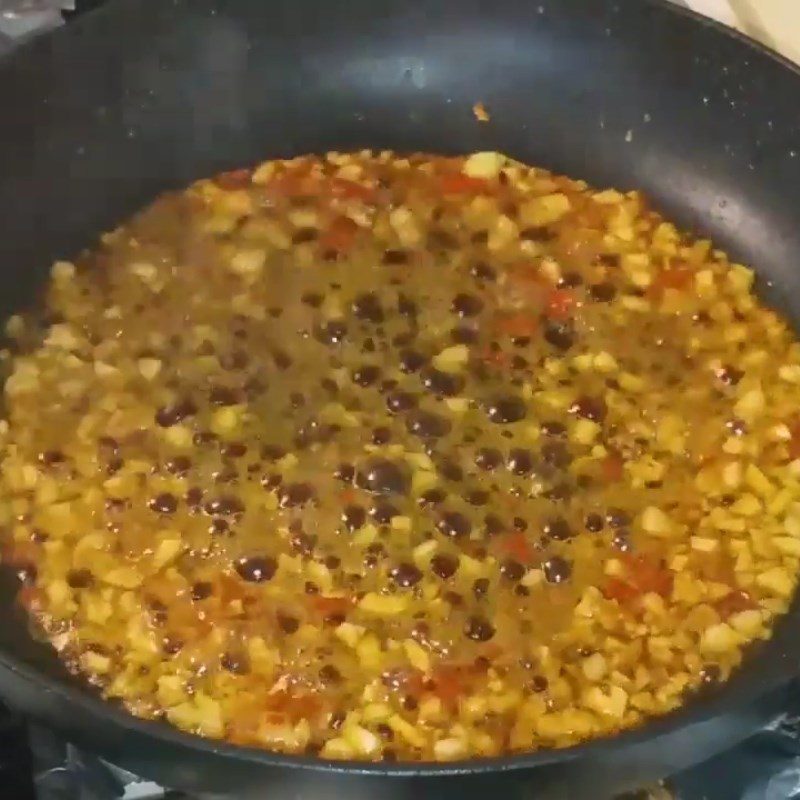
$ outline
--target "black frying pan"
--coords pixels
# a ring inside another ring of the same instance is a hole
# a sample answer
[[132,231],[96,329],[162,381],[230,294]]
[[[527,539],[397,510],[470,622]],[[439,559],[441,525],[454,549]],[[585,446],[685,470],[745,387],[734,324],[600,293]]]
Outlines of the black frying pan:
[[[800,72],[734,33],[655,0],[365,0],[119,0],[0,62],[0,313],[27,303],[55,257],[69,256],[157,193],[206,174],[270,157],[368,146],[448,152],[494,149],[601,184],[642,188],[669,216],[716,239],[740,259],[757,266],[767,297],[800,322]],[[0,694],[14,705],[120,765],[179,789],[245,798],[485,797],[493,792],[505,798],[605,796],[677,770],[734,743],[780,707],[787,685],[800,669],[800,605],[796,602],[772,641],[761,648],[729,684],[638,730],[570,749],[449,765],[373,765],[281,756],[194,738],[159,724],[135,720],[68,679],[51,650],[34,642],[12,602],[14,586],[6,579],[0,596]],[[491,123],[476,123],[470,108],[480,99],[491,112]]]

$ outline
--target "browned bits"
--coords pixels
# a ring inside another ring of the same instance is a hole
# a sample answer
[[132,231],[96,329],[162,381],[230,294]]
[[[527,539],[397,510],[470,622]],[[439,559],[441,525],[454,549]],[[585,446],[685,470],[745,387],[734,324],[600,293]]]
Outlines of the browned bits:
[[189,399],[184,399],[172,405],[161,407],[156,413],[155,420],[158,425],[164,428],[171,427],[196,414],[198,409],[195,404]]
[[481,470],[491,471],[501,466],[503,462],[503,458],[502,454],[499,450],[492,448],[480,448],[475,455],[475,463]]
[[343,463],[338,466],[334,472],[334,477],[339,480],[345,483],[349,483],[353,481],[355,477],[355,469],[353,465],[345,463]]
[[412,393],[401,391],[392,391],[386,397],[386,407],[389,412],[393,414],[409,411],[417,406],[417,399]]
[[192,599],[196,601],[202,601],[207,599],[213,595],[213,587],[211,583],[207,581],[199,581],[192,585],[191,593]]
[[236,571],[243,580],[252,583],[259,583],[271,580],[274,576],[277,570],[277,563],[274,558],[268,557],[253,556],[240,559],[235,565]]
[[431,507],[439,505],[445,501],[448,495],[441,489],[430,489],[422,494],[419,499],[419,505],[424,508]]
[[353,371],[352,376],[353,382],[364,388],[372,385],[377,382],[381,374],[381,369],[375,365],[364,365]]
[[570,408],[570,412],[581,418],[588,419],[597,422],[601,422],[605,419],[606,413],[605,403],[601,399],[587,396],[581,396],[574,402]]
[[391,429],[386,426],[377,426],[372,433],[372,442],[376,445],[383,445],[387,444],[391,441],[392,435]]
[[595,533],[602,531],[604,527],[604,518],[599,514],[594,512],[587,515],[585,519],[585,526],[588,531]]
[[452,556],[444,554],[438,554],[433,556],[430,563],[431,570],[435,575],[444,580],[448,579],[454,575],[458,568],[458,560]]
[[589,287],[589,297],[596,302],[609,303],[614,299],[616,292],[614,285],[608,282],[604,282],[602,283],[594,284]]
[[631,517],[625,510],[617,508],[609,508],[606,514],[606,520],[610,527],[616,529],[625,527],[631,525]]
[[55,450],[48,450],[41,453],[38,458],[39,463],[46,468],[54,467],[65,462],[66,458],[63,453]]
[[545,435],[551,437],[556,437],[561,438],[566,437],[567,433],[566,425],[559,421],[555,420],[549,420],[541,423],[541,432]]
[[377,501],[371,508],[369,513],[371,517],[376,523],[384,525],[389,524],[394,516],[398,516],[400,512],[397,507],[386,501]]
[[468,536],[472,528],[469,518],[461,512],[449,510],[442,513],[437,523],[437,529],[445,536],[456,539]]
[[559,351],[566,351],[573,347],[575,343],[575,333],[572,327],[568,323],[548,322],[544,329],[544,337],[546,341]]
[[152,510],[163,515],[170,515],[176,512],[178,507],[178,501],[176,497],[169,493],[161,493],[152,499],[149,505]]
[[533,693],[541,693],[545,691],[549,688],[549,682],[543,675],[534,675],[528,683],[528,686]]
[[88,588],[94,584],[94,577],[91,571],[82,567],[81,569],[71,569],[67,574],[67,582],[70,587],[74,589],[84,589]]
[[544,534],[550,538],[559,541],[564,541],[572,538],[574,534],[570,525],[563,517],[556,517],[549,520],[544,524],[543,529]]
[[521,580],[525,573],[525,567],[517,561],[513,559],[505,559],[500,566],[500,572],[503,577],[508,580],[514,582]]
[[347,529],[350,531],[356,530],[364,525],[366,521],[366,512],[363,507],[355,505],[347,505],[342,512],[342,521]]
[[244,513],[245,508],[242,502],[237,496],[231,495],[222,495],[210,500],[205,504],[204,509],[209,515],[233,516],[237,516]]
[[737,386],[744,376],[745,372],[729,364],[727,364],[720,368],[717,374],[720,381],[725,384],[731,386]]
[[449,419],[440,414],[433,412],[419,410],[410,413],[407,418],[406,426],[410,433],[424,439],[437,439],[445,436],[450,432],[452,425]]
[[315,497],[315,492],[314,487],[309,483],[305,482],[289,483],[282,487],[279,494],[279,503],[281,508],[301,508],[311,502]]
[[422,572],[414,565],[410,563],[401,563],[390,570],[389,574],[392,580],[399,586],[405,588],[416,585],[422,578]]
[[315,335],[318,340],[324,344],[329,345],[338,345],[342,343],[346,335],[348,330],[346,322],[340,319],[332,319],[318,326],[315,330]]
[[489,512],[484,518],[484,530],[488,536],[493,536],[503,532],[507,529],[506,525],[498,515]]
[[358,295],[354,300],[352,305],[352,309],[355,316],[362,320],[374,323],[381,323],[384,319],[384,312],[377,294],[373,292],[369,292]]
[[329,663],[319,669],[319,677],[323,684],[328,685],[335,685],[341,683],[343,679],[341,674],[337,668]]
[[479,616],[471,616],[468,620],[464,630],[465,636],[470,639],[480,642],[486,642],[492,639],[495,634],[495,630],[491,623],[486,618]]
[[296,632],[300,626],[300,621],[296,618],[290,615],[279,612],[276,616],[277,623],[280,629],[285,635],[290,635]]
[[788,534],[800,525],[798,388],[800,349],[786,324],[751,295],[752,275],[713,247],[678,232],[634,193],[602,192],[487,152],[467,159],[363,153],[299,158],[236,171],[162,198],[72,265],[56,264],[44,307],[28,320],[5,387],[0,504],[10,512],[0,531],[1,560],[22,580],[20,602],[75,668],[131,710],[207,737],[327,758],[430,761],[560,747],[630,727],[674,708],[702,684],[726,678],[740,663],[746,641],[766,638],[797,586],[797,545]]
[[465,293],[459,293],[454,298],[452,302],[451,308],[454,313],[461,317],[472,317],[478,315],[482,311],[484,306],[483,302],[478,296]]
[[558,556],[554,556],[543,563],[543,569],[546,580],[550,583],[556,584],[560,584],[566,581],[571,577],[572,571],[572,566],[565,558]]
[[241,402],[241,396],[235,389],[224,386],[213,386],[209,392],[209,402],[215,406],[234,406]]
[[181,476],[186,474],[191,467],[191,460],[185,456],[176,456],[173,458],[168,460],[165,465],[167,471],[172,474]]
[[488,418],[492,423],[499,424],[506,424],[518,422],[526,417],[527,411],[525,403],[521,398],[514,396],[503,396],[495,399],[488,403],[486,407],[486,413]]
[[508,467],[511,472],[516,475],[522,476],[530,474],[534,468],[534,459],[533,454],[529,450],[521,448],[512,448],[509,453],[508,463]]
[[398,368],[404,373],[409,374],[419,371],[427,363],[427,359],[424,355],[413,349],[401,351],[398,356]]
[[355,481],[357,486],[373,494],[387,495],[392,494],[406,495],[410,487],[410,475],[406,466],[398,462],[380,458],[374,458],[366,461],[356,472]]
[[234,674],[243,675],[249,673],[249,666],[246,657],[241,654],[228,652],[224,654],[221,659],[220,663],[223,669]]
[[482,489],[472,489],[465,494],[464,498],[469,505],[476,506],[485,506],[490,502],[491,496],[490,492]]
[[447,397],[454,396],[463,391],[465,384],[464,378],[460,374],[446,372],[430,367],[426,367],[421,371],[420,376],[421,381],[424,388],[436,395]]

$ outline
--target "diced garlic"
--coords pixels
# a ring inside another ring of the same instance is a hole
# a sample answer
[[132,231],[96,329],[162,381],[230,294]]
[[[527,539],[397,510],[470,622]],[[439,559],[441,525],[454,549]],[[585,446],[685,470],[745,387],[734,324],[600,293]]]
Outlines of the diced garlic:
[[506,161],[506,157],[499,153],[490,151],[473,153],[466,159],[462,168],[462,172],[469,177],[475,178],[490,179],[496,177],[499,173]]

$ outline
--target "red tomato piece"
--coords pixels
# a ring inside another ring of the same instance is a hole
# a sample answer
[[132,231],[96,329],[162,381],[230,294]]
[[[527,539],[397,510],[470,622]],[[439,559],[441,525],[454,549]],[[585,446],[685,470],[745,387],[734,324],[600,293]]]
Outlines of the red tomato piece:
[[622,557],[628,566],[630,582],[636,586],[641,593],[654,592],[662,596],[667,596],[671,593],[673,584],[673,573],[658,560],[652,556],[646,554],[631,556],[626,554]]
[[629,604],[640,596],[640,592],[638,588],[625,581],[611,576],[606,582],[602,590],[605,597],[616,601],[623,605]]
[[553,289],[549,294],[547,300],[545,313],[550,319],[563,320],[567,319],[573,314],[576,303],[576,298],[573,292],[567,289]]
[[221,188],[227,190],[233,190],[246,188],[250,185],[252,176],[252,170],[246,168],[242,168],[222,173],[213,180]]
[[313,595],[309,597],[310,602],[314,609],[324,616],[345,615],[351,608],[351,602],[349,598],[345,597],[327,597],[319,595]]
[[288,198],[305,197],[312,197],[320,194],[322,186],[320,180],[308,174],[305,170],[295,169],[283,173],[273,178],[268,185],[268,190],[275,195]]
[[522,563],[530,563],[533,558],[533,552],[524,534],[520,532],[516,532],[503,537],[500,544],[503,550],[514,557]]
[[653,281],[650,287],[650,293],[656,296],[660,296],[666,289],[672,289],[680,291],[687,290],[692,284],[694,275],[694,271],[685,267],[672,267],[660,271]]
[[441,699],[444,705],[451,708],[456,706],[460,697],[464,694],[467,688],[464,679],[464,669],[460,666],[443,664],[437,667],[433,673],[433,679],[435,686],[432,692]]
[[489,183],[484,179],[471,177],[459,172],[447,173],[439,177],[439,189],[444,194],[479,194],[487,192],[489,188]]
[[323,249],[333,250],[340,253],[344,253],[350,250],[354,245],[358,231],[358,225],[348,217],[340,216],[335,219],[323,234],[320,239],[320,243]]
[[748,593],[742,590],[732,590],[730,593],[714,603],[714,606],[722,618],[726,619],[735,613],[755,608],[756,604]]
[[512,337],[521,337],[530,336],[534,334],[538,328],[538,321],[533,314],[523,312],[519,312],[502,316],[497,319],[494,325],[496,331],[498,335],[504,335]]
[[612,453],[604,458],[601,462],[601,474],[604,481],[608,483],[618,482],[624,477],[624,461],[618,454]]
[[367,202],[376,200],[376,191],[373,187],[366,186],[356,182],[339,178],[333,178],[330,182],[330,191],[333,196],[349,199],[358,199]]

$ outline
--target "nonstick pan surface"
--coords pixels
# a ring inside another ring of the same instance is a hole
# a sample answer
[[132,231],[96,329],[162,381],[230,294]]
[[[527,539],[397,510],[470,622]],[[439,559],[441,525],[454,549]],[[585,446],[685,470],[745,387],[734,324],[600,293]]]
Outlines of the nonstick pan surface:
[[[800,323],[800,73],[785,61],[721,27],[658,0],[436,0],[331,3],[318,0],[119,0],[0,61],[0,312],[7,314],[32,300],[53,259],[71,255],[164,189],[178,187],[200,176],[270,157],[367,147],[452,153],[492,149],[603,185],[643,189],[655,205],[682,224],[714,239],[737,258],[757,268],[765,296]],[[34,641],[13,602],[14,583],[7,575],[0,583],[0,695],[13,705],[127,769],[179,789],[236,797],[483,797],[495,791],[508,798],[604,796],[668,774],[734,743],[780,707],[787,684],[800,669],[800,608],[797,601],[776,632],[730,683],[641,729],[566,750],[446,765],[385,765],[334,763],[249,750],[191,737],[166,726],[134,719],[67,677],[51,649]],[[470,109],[481,100],[491,113],[490,123],[477,123]]]

